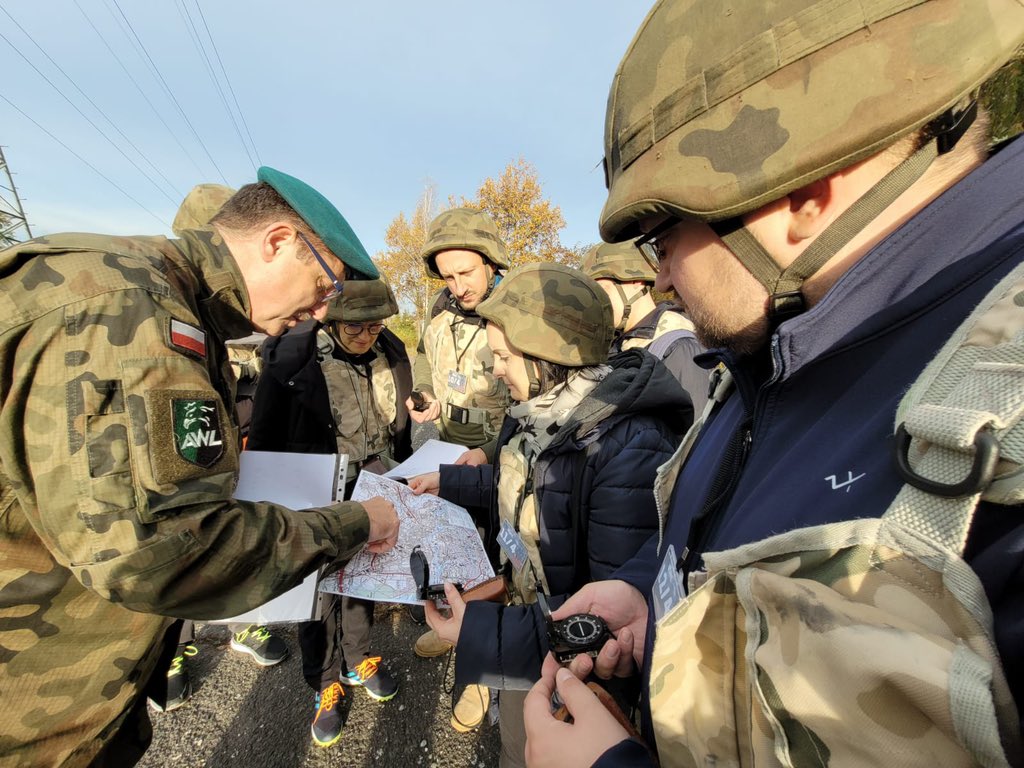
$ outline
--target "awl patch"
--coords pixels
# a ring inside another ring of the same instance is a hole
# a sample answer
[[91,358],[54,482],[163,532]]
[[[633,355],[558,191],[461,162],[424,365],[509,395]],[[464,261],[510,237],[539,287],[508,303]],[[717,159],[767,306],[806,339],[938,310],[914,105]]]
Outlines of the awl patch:
[[171,404],[175,446],[178,454],[188,462],[207,469],[218,461],[224,452],[223,434],[220,423],[216,400],[194,399],[173,399]]
[[201,357],[206,358],[206,333],[200,329],[175,319],[170,319],[169,336],[171,345],[191,352]]

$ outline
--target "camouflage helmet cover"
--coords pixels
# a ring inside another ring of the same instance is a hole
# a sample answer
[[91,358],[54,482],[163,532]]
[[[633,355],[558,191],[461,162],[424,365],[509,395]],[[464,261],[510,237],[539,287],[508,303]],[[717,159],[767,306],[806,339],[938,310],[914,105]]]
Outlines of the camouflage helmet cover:
[[455,208],[441,213],[429,224],[427,241],[421,254],[427,273],[438,279],[442,277],[437,269],[435,258],[438,253],[450,250],[468,250],[478,252],[496,268],[506,269],[510,266],[505,246],[492,219],[485,212],[471,208]]
[[573,367],[603,363],[607,358],[613,338],[613,315],[610,300],[598,284],[578,270],[554,263],[532,263],[512,269],[496,286],[489,298],[479,304],[476,311],[479,315],[501,327],[511,345],[521,352],[546,361]]
[[183,230],[207,228],[210,220],[231,197],[235,194],[235,190],[219,184],[208,183],[196,185],[185,197],[177,212],[172,224],[172,230],[179,238]]
[[330,321],[357,322],[366,322],[381,321],[398,313],[397,301],[390,287],[382,279],[345,281],[343,293],[328,303],[326,317]]
[[605,163],[609,194],[599,224],[604,240],[619,241],[639,235],[638,220],[658,214],[713,222],[743,214],[879,151],[953,107],[1007,61],[1024,38],[1024,6],[1016,0],[874,0],[868,4],[841,0],[786,0],[738,5],[730,0],[661,0],[651,10],[619,65],[610,90],[605,129]]
[[590,249],[583,258],[581,268],[583,272],[594,280],[607,279],[619,282],[641,282],[647,284],[653,284],[656,278],[656,273],[631,240],[623,243],[602,243]]

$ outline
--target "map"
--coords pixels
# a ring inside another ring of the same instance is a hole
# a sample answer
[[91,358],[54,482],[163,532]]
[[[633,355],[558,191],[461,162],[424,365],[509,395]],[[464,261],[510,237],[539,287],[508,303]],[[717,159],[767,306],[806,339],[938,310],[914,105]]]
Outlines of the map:
[[400,521],[398,544],[387,554],[374,554],[363,550],[350,561],[344,570],[324,579],[319,587],[323,591],[378,601],[417,604],[423,602],[416,598],[415,584],[410,571],[409,557],[414,547],[419,545],[426,555],[429,565],[431,583],[440,583],[445,580],[461,582],[464,588],[468,588],[494,576],[476,528],[468,512],[463,508],[430,494],[416,495],[405,485],[378,475],[361,472],[351,497],[355,501],[381,496],[394,504]]

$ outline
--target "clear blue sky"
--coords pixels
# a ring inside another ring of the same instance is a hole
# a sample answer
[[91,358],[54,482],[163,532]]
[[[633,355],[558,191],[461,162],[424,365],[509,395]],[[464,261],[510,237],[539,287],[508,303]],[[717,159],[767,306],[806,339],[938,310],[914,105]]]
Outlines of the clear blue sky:
[[[119,0],[0,0],[0,139],[35,235],[69,230],[132,234],[167,233],[179,200],[196,182],[213,181],[237,186],[254,180],[256,174],[185,23],[191,17],[219,76],[218,53],[240,107],[259,160],[311,182],[341,209],[372,254],[382,249],[384,228],[399,211],[411,211],[426,183],[436,184],[439,199],[474,193],[481,181],[521,156],[535,166],[547,197],[560,206],[567,223],[560,237],[566,246],[597,241],[597,217],[604,198],[601,160],[604,113],[611,76],[650,5],[646,0],[520,0],[516,2],[348,2],[337,0]],[[152,184],[15,51],[15,47],[154,180]],[[12,103],[124,190],[120,191],[12,107]],[[206,148],[202,146],[149,67],[147,53]],[[60,72],[61,68],[102,112],[105,119]],[[203,16],[217,48],[209,46]],[[221,79],[228,104],[235,102]]]

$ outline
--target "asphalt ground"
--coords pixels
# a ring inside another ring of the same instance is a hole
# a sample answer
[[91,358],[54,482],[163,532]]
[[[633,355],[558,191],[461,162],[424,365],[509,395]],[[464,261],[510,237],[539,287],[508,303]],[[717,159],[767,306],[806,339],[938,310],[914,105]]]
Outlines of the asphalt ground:
[[[424,660],[412,653],[415,640],[428,628],[413,623],[404,607],[380,603],[376,607],[370,652],[379,656],[400,685],[397,695],[389,702],[376,702],[359,688],[346,688],[342,708],[346,721],[341,740],[327,749],[314,744],[309,733],[314,712],[314,695],[303,679],[295,625],[276,625],[273,630],[287,642],[291,653],[283,662],[272,667],[259,667],[249,656],[229,650],[230,632],[223,625],[197,625],[197,655],[186,661],[194,691],[191,700],[171,713],[150,712],[154,733],[152,745],[139,765],[145,768],[245,766],[249,768],[283,768],[341,766],[384,768],[403,766],[488,768],[497,765],[500,746],[499,727],[487,719],[477,730],[463,735],[450,726],[452,666],[445,679],[445,666],[450,655]],[[416,426],[413,435],[414,447],[437,434],[435,429]]]
[[342,708],[346,721],[341,741],[326,749],[311,741],[310,727],[314,713],[314,694],[303,680],[295,625],[278,625],[274,629],[289,645],[290,656],[274,667],[260,667],[247,655],[229,650],[230,633],[224,625],[199,626],[196,645],[200,652],[187,662],[195,693],[186,705],[168,713],[150,712],[154,730],[153,742],[140,767],[247,766],[254,768],[348,766],[497,766],[500,743],[498,726],[487,721],[474,732],[462,734],[450,727],[451,697],[443,689],[450,688],[453,668],[444,679],[447,656],[422,660],[411,651],[415,640],[426,628],[415,624],[401,606],[378,604],[371,639],[371,653],[381,656],[401,688],[389,702],[376,702],[359,688],[346,688]]

